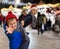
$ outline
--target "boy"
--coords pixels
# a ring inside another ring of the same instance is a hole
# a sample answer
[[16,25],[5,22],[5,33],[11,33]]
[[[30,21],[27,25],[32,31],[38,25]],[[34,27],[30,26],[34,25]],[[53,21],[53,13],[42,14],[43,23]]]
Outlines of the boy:
[[[6,26],[6,29],[7,30],[6,32],[9,39],[10,43],[9,45],[12,45],[10,46],[10,49],[28,49],[29,43],[30,41],[28,35],[26,33],[25,29],[21,25],[18,20],[18,22],[16,16],[14,14],[12,14],[12,12],[9,12],[7,17],[7,15],[5,20],[6,20],[6,24],[7,26]],[[11,35],[11,34],[13,34]],[[12,37],[11,37],[12,36]],[[11,40],[10,40],[11,39]]]
[[17,19],[15,15],[13,14],[11,13],[13,12],[9,12],[5,19],[6,20],[5,24],[6,22],[5,28],[5,32],[9,40],[9,49],[18,49],[21,45],[23,40],[22,33],[16,30],[17,26]]

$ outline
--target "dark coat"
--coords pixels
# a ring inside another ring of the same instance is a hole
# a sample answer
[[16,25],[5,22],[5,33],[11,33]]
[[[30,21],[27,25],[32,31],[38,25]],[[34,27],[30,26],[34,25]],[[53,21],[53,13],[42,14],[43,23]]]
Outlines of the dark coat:
[[30,41],[30,39],[27,33],[24,28],[24,26],[23,28],[19,22],[18,24],[17,31],[22,32],[23,40],[22,45],[17,49],[25,49],[26,48],[27,49],[29,45]]
[[24,20],[24,26],[22,27],[25,27],[31,24],[32,22],[32,16],[29,14],[28,14],[25,16],[21,15],[19,18],[19,22],[21,22],[21,20]]
[[19,19],[18,19],[20,23],[23,19],[24,20],[27,15],[24,16],[22,13],[20,17],[19,15]]
[[41,26],[42,24],[43,18],[39,12],[38,11],[37,15],[38,13],[37,18],[34,16],[32,16],[32,25],[31,23],[32,28],[36,28]]

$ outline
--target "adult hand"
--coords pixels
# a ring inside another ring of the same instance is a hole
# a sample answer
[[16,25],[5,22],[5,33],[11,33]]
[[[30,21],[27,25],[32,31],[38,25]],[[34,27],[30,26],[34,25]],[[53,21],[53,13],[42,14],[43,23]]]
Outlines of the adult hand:
[[22,26],[24,26],[24,20],[22,20],[21,23]]

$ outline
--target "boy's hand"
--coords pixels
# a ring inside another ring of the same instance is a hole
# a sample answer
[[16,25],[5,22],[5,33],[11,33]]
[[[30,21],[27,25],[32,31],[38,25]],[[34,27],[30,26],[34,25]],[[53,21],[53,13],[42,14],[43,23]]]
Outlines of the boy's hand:
[[14,30],[14,28],[10,26],[8,26],[10,27],[6,26],[7,34],[9,33],[12,34]]

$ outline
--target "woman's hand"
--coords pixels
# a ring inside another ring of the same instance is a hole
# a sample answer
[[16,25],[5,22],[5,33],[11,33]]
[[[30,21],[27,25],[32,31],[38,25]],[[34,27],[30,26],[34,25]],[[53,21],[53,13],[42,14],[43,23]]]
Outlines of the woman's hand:
[[24,26],[24,20],[21,21],[21,26]]

